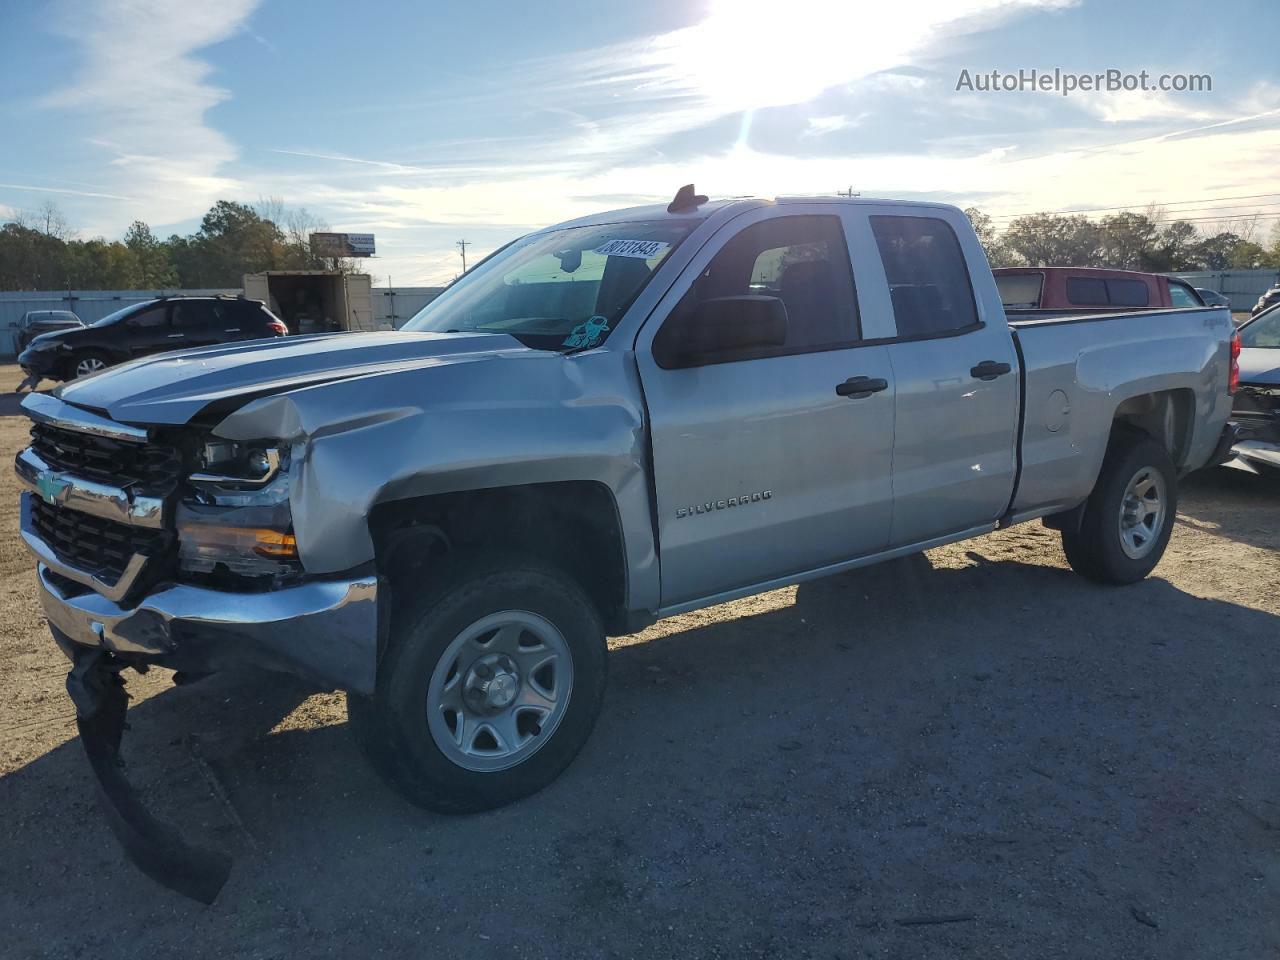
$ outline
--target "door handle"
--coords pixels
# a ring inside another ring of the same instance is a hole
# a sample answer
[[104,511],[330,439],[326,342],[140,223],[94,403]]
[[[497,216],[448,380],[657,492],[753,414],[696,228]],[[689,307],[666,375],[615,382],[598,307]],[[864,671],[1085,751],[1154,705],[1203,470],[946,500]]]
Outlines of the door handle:
[[970,372],[973,377],[985,381],[991,381],[1000,376],[1007,374],[1012,370],[1009,363],[986,360],[971,368]]
[[888,389],[888,381],[883,378],[871,378],[864,375],[850,378],[835,387],[837,395],[847,397],[851,399],[860,399],[868,397],[875,393]]
[[185,335],[182,333],[174,333],[166,336],[170,339],[179,338],[183,338]]
[[241,332],[241,328],[227,328],[223,331],[229,333]]

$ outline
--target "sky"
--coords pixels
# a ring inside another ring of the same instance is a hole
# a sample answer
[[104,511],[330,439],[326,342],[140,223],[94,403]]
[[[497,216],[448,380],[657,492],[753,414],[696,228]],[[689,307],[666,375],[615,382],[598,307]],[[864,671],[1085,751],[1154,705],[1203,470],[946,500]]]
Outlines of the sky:
[[[1141,209],[1154,203],[1207,229],[1250,227],[1268,237],[1280,218],[1280,66],[1273,41],[1280,29],[1280,5],[1271,0],[1221,0],[1210,7],[1182,0],[894,0],[675,0],[450,4],[403,0],[364,4],[311,0],[0,0],[0,219],[54,200],[78,236],[118,238],[138,218],[160,235],[192,233],[215,200],[277,198],[345,231],[375,233],[379,256],[367,262],[376,283],[408,286],[447,283],[460,270],[459,239],[472,260],[530,229],[596,211],[669,199],[687,181],[712,197],[855,193],[976,205],[1004,225],[1015,215],[1039,211]],[[963,76],[1055,69],[1073,73],[1209,74],[1211,91],[1139,92],[957,89]]]

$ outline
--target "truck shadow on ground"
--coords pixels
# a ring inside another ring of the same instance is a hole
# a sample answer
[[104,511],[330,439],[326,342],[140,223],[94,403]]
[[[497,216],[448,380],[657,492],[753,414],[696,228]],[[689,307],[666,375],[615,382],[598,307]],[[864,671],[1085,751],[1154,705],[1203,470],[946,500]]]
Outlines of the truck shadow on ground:
[[[514,939],[532,950],[594,951],[598,928],[633,955],[673,955],[670,933],[646,912],[677,910],[682,925],[698,924],[718,950],[764,956],[828,948],[855,928],[868,946],[891,943],[899,914],[972,914],[975,920],[938,934],[951,952],[983,945],[1015,896],[1032,943],[1042,922],[1084,922],[1120,955],[1150,929],[1130,917],[1127,904],[1165,903],[1239,874],[1240,857],[1257,857],[1268,824],[1280,819],[1270,753],[1253,749],[1259,721],[1248,705],[1274,695],[1279,617],[1189,595],[1156,578],[1119,591],[1095,587],[1058,568],[982,558],[970,567],[937,569],[922,555],[818,581],[764,599],[758,613],[718,622],[691,614],[614,648],[606,706],[594,736],[574,765],[551,787],[513,807],[461,819],[438,816],[407,805],[371,773],[349,737],[341,705],[276,676],[222,677],[158,694],[132,708],[124,747],[131,774],[163,817],[235,853],[238,866],[218,903],[207,909],[154,886],[125,863],[94,806],[87,765],[74,739],[0,781],[0,804],[11,827],[0,864],[0,886],[10,893],[0,923],[17,933],[16,948],[81,950],[109,938],[135,951],[174,945],[199,930],[195,953],[290,953],[302,931],[344,935],[359,914],[362,952],[421,952],[442,939],[456,956],[488,948],[476,938]],[[120,890],[149,908],[79,913],[70,927],[62,903]],[[1236,906],[1247,920],[1256,897],[1275,897],[1275,884],[1256,882]],[[276,729],[301,704],[328,725]],[[1208,742],[1186,733],[1185,715],[1211,720]],[[1243,680],[1223,665],[1252,657],[1259,667]],[[769,902],[768,931],[743,923]]]
[[1179,510],[1179,524],[1196,528],[1234,541],[1269,550],[1280,549],[1280,470],[1257,476],[1231,467],[1196,472],[1181,482]]

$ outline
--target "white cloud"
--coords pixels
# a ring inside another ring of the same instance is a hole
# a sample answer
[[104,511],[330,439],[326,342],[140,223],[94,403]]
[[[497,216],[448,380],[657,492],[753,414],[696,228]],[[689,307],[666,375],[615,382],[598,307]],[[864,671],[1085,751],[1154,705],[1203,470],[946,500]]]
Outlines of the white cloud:
[[823,136],[859,125],[866,115],[851,117],[844,115],[832,115],[828,116],[809,117],[803,136]]
[[1163,91],[1127,91],[1103,92],[1092,94],[1073,94],[1073,98],[1080,100],[1085,109],[1099,117],[1103,122],[1115,124],[1165,120],[1192,121],[1197,122],[1220,119],[1221,115],[1195,103],[1196,94],[1184,94],[1177,98]]
[[137,199],[128,216],[163,224],[199,215],[217,198],[240,193],[241,184],[221,172],[239,155],[233,143],[206,123],[205,112],[228,97],[227,92],[209,82],[210,66],[195,56],[196,51],[226,39],[242,29],[259,0],[219,0],[209,3],[171,2],[167,0],[80,0],[63,8],[56,29],[82,48],[78,59],[81,66],[71,85],[54,91],[43,100],[44,106],[74,109],[87,117],[91,138],[84,146],[103,158],[102,176],[120,193]]
[[135,198],[108,193],[77,190],[66,188],[57,188],[26,184],[8,183],[0,183],[0,188],[28,192],[55,194],[78,197],[127,201],[134,200]]

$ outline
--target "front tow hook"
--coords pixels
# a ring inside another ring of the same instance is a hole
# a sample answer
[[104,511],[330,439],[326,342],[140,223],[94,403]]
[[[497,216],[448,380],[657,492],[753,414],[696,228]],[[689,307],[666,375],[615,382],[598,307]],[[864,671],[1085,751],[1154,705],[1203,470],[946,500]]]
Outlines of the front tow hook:
[[77,709],[76,725],[89,762],[98,782],[98,799],[108,823],[130,860],[145,874],[164,886],[207,905],[213,903],[229,876],[232,860],[223,852],[187,843],[174,826],[157,819],[148,811],[124,775],[120,750],[128,699],[120,672],[123,666],[111,659],[105,650],[91,650],[78,653],[67,679],[67,690]]

